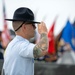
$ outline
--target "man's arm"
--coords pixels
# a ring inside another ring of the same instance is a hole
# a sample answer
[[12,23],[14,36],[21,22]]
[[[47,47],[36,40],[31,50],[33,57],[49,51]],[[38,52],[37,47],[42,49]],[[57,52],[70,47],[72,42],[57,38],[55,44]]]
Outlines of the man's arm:
[[48,46],[48,40],[47,33],[47,29],[44,23],[42,23],[40,28],[38,30],[41,36],[40,41],[41,42],[37,43],[33,50],[34,57],[37,57],[35,58],[46,55]]

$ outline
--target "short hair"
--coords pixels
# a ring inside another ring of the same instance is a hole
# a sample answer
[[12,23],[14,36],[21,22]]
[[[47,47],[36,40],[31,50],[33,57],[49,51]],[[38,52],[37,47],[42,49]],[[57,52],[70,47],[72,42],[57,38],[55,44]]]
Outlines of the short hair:
[[13,21],[12,23],[14,31],[18,28],[20,27],[23,22],[24,21]]

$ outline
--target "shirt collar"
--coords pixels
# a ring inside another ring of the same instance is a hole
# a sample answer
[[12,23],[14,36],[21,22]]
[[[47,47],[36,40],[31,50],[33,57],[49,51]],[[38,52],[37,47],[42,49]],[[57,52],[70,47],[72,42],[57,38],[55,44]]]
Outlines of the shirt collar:
[[16,38],[22,41],[27,41],[28,42],[30,41],[26,39],[21,36],[17,35],[16,35],[15,39]]

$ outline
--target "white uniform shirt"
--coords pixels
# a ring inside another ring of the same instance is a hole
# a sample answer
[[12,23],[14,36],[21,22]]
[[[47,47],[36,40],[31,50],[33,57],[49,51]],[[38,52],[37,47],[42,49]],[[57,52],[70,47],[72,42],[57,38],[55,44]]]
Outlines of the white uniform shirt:
[[3,68],[5,72],[5,75],[34,75],[34,62],[33,49],[35,45],[31,43],[27,40],[22,37],[17,35],[9,44],[7,48],[6,49],[4,57],[4,63]]

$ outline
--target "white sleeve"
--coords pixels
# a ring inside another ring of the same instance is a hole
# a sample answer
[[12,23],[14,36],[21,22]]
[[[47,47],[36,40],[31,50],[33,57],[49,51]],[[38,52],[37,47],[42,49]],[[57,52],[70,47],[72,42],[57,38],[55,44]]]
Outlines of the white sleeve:
[[34,49],[35,44],[30,43],[26,45],[22,44],[24,45],[21,45],[21,49],[20,50],[19,55],[25,57],[34,58],[33,51],[33,47]]

